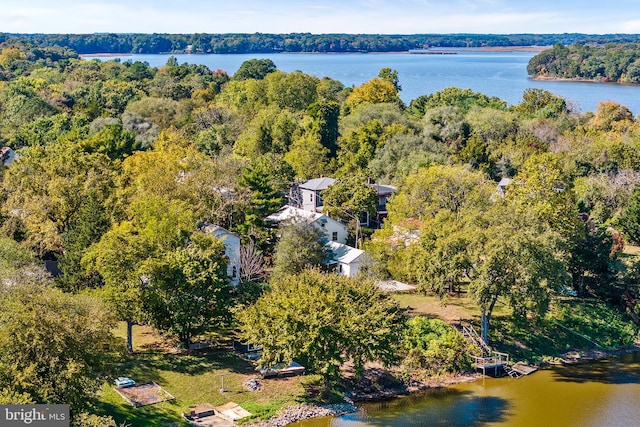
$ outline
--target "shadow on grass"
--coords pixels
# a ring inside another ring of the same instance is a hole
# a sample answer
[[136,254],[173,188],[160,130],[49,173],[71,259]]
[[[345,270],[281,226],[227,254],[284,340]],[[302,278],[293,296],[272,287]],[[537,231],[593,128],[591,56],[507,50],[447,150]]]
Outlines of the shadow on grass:
[[254,372],[252,364],[240,358],[231,351],[212,351],[204,353],[178,354],[158,352],[148,353],[137,353],[129,357],[118,369],[121,374],[134,378],[137,382],[162,381],[162,372],[172,372],[191,375],[198,375],[222,369],[241,374],[250,374]]
[[118,425],[122,424],[133,427],[162,427],[185,426],[189,425],[180,415],[180,408],[178,403],[174,401],[163,402],[158,404],[136,408],[125,402],[122,399],[115,391],[109,389],[107,399],[101,400],[94,405],[94,413],[105,414],[112,416]]
[[543,356],[558,356],[572,349],[587,347],[591,344],[578,336],[567,331],[548,321],[541,321],[535,324],[528,322],[516,322],[509,316],[502,316],[492,319],[491,331],[492,343],[496,345],[499,351],[507,352],[513,360],[527,360],[531,362],[540,361]]
[[[438,389],[427,392],[389,401],[366,404],[362,408],[367,425],[388,426],[442,426],[465,427],[479,427],[494,423],[505,422],[510,414],[510,403],[505,399],[493,396],[478,396],[469,391],[462,391],[450,389]],[[362,414],[345,415],[344,419],[362,417]]]

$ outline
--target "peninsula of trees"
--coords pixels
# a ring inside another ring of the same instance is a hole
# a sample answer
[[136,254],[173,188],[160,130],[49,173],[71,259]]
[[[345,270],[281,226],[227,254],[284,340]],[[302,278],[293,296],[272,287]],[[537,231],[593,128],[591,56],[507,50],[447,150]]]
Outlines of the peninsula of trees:
[[640,45],[636,43],[598,45],[586,44],[572,44],[567,46],[557,43],[551,49],[543,51],[530,60],[527,70],[534,78],[545,79],[570,79],[603,82],[614,82],[640,84]]

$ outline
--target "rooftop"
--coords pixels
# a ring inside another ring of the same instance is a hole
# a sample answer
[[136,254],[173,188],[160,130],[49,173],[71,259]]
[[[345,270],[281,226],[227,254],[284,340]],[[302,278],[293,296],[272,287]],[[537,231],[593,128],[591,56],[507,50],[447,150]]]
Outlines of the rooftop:
[[317,191],[325,190],[335,182],[335,179],[327,177],[318,178],[312,179],[300,184],[299,188]]
[[319,213],[308,211],[298,208],[291,206],[285,206],[278,211],[266,217],[266,220],[276,222],[280,222],[294,218],[312,221],[316,221],[325,216],[325,215]]
[[344,264],[350,264],[363,254],[364,254],[364,250],[357,249],[344,244],[339,243],[334,241],[329,241],[325,246],[331,250],[332,254],[331,259],[340,262]]

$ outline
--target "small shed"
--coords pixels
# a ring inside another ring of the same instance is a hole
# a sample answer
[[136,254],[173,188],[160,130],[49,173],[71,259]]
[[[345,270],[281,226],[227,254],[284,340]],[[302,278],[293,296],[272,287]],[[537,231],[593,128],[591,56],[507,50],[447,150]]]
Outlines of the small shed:
[[200,404],[193,405],[189,407],[189,412],[188,416],[186,415],[188,419],[195,419],[207,417],[216,415],[216,411],[214,406],[208,403],[202,403]]

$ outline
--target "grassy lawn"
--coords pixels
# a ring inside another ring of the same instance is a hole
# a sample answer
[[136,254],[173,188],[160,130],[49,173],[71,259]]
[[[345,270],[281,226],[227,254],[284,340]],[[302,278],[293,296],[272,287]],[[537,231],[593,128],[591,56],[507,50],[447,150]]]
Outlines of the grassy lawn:
[[[189,425],[182,420],[181,413],[187,411],[189,406],[198,403],[210,403],[216,406],[232,401],[240,404],[252,413],[272,412],[284,406],[305,400],[305,386],[314,376],[261,380],[262,390],[255,392],[247,390],[243,385],[248,379],[256,377],[256,373],[251,363],[226,350],[213,350],[208,352],[187,354],[167,350],[164,340],[148,327],[134,326],[134,354],[118,370],[118,375],[131,377],[138,383],[154,381],[176,398],[176,400],[138,408],[133,407],[114,391],[112,384],[104,384],[95,413],[112,415],[119,423],[125,421],[131,426],[176,426]],[[124,324],[115,332],[124,338],[126,331]],[[222,379],[223,374],[225,393],[220,392]]]
[[[570,351],[581,353],[591,350],[603,350],[612,349],[631,344],[637,336],[637,330],[619,313],[602,302],[561,296],[554,301],[546,318],[536,323],[529,321],[518,323],[513,320],[510,309],[506,304],[498,302],[492,317],[490,335],[491,343],[497,350],[509,353],[513,359],[534,362],[552,359]],[[436,296],[406,293],[393,295],[402,307],[411,306],[410,314],[438,318],[452,324],[461,319],[471,321],[479,331],[480,312],[476,305],[463,292],[460,297],[447,297],[444,301]]]
[[638,331],[627,318],[601,301],[564,297],[555,300],[547,317],[536,324],[530,321],[518,323],[507,317],[498,317],[492,323],[491,337],[499,350],[509,353],[514,359],[535,362],[550,360],[568,352],[584,354],[592,350],[611,350],[632,344],[637,337]]
[[[480,311],[476,304],[466,296],[466,292],[462,292],[460,297],[456,296],[450,296],[445,299],[441,299],[434,295],[424,295],[417,293],[402,293],[393,295],[401,307],[411,307],[410,314],[438,318],[448,323],[460,321],[460,319],[472,321],[476,319],[479,323]],[[494,316],[507,315],[511,313],[510,309],[505,305],[498,301],[494,310]]]
[[[233,400],[257,416],[273,414],[282,407],[310,400],[309,390],[318,390],[318,376],[312,375],[282,379],[261,380],[262,390],[255,392],[246,390],[243,383],[257,376],[252,364],[227,350],[221,349],[198,353],[183,353],[175,351],[174,347],[150,328],[142,326],[134,326],[134,356],[129,356],[119,368],[117,375],[130,377],[139,383],[154,381],[177,399],[141,408],[134,408],[115,392],[111,383],[104,385],[94,412],[103,415],[111,415],[118,423],[127,422],[129,426],[187,426],[180,415],[192,404],[208,403],[218,406]],[[580,352],[592,349],[608,349],[631,343],[638,337],[637,332],[621,315],[601,302],[566,297],[555,300],[545,320],[536,324],[532,322],[514,323],[509,309],[503,304],[497,304],[492,320],[491,340],[496,349],[509,353],[513,360],[536,362],[547,360],[570,351]],[[393,296],[402,307],[411,306],[411,315],[423,315],[451,322],[465,319],[479,326],[480,311],[463,293],[461,297],[450,297],[443,301],[436,297],[417,294],[397,294]],[[116,329],[116,334],[124,339],[126,331],[124,323]],[[220,392],[222,381],[223,374],[225,393]]]

